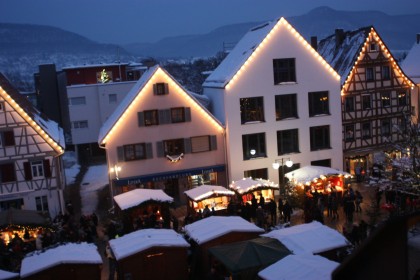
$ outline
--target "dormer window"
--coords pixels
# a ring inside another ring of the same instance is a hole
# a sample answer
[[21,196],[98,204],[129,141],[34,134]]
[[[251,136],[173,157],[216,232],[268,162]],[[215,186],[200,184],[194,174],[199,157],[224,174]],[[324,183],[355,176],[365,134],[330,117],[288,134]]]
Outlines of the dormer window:
[[154,94],[157,95],[165,95],[169,93],[168,86],[168,84],[166,83],[157,83],[153,85]]

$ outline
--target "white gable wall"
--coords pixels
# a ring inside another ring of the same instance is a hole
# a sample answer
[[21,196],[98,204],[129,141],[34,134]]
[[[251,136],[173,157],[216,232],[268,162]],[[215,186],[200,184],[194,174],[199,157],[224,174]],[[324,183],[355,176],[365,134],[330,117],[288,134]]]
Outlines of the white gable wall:
[[[294,163],[300,163],[301,166],[310,165],[310,162],[315,160],[330,159],[334,168],[342,168],[342,140],[340,89],[340,81],[329,72],[322,64],[285,26],[281,25],[255,57],[249,63],[237,77],[235,81],[230,83],[224,91],[224,99],[226,111],[227,149],[229,168],[229,180],[238,180],[244,176],[244,171],[263,168],[268,168],[269,179],[279,183],[278,171],[272,168],[272,164],[277,158],[291,157]],[[261,123],[241,125],[240,106],[240,98],[247,97],[259,97],[264,96],[264,110],[265,122]],[[267,157],[243,161],[242,135],[265,132]],[[286,85],[274,85],[273,70],[273,61],[277,58],[295,58],[297,83]],[[298,119],[277,121],[275,117],[275,95],[297,93],[298,97]],[[277,156],[277,130],[299,128],[299,154]],[[330,111],[331,115],[309,118],[308,101],[308,92],[329,90]],[[330,140],[332,149],[310,152],[310,126],[330,125]],[[204,93],[212,98],[214,103],[223,102],[221,96],[217,94],[218,89],[205,88]],[[220,100],[213,100],[216,96]]]

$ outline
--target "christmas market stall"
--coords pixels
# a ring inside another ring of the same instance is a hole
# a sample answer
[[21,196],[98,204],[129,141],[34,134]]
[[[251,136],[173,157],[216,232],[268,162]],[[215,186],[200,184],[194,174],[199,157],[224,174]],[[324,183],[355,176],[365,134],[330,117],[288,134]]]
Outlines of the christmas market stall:
[[266,231],[238,216],[211,216],[200,220],[185,226],[185,232],[187,240],[190,242],[192,250],[191,276],[195,279],[203,279],[210,271],[210,261],[208,253],[208,249],[211,247],[256,238]]
[[215,212],[226,212],[227,207],[229,203],[230,199],[235,193],[221,186],[207,185],[202,185],[184,192],[188,198],[187,211],[192,213],[201,211],[201,213],[207,206],[211,211],[213,208]]
[[233,190],[239,195],[240,195],[243,202],[251,204],[252,197],[255,197],[258,201],[258,203],[261,203],[261,198],[263,198],[265,203],[274,199],[275,196],[274,191],[279,190],[279,185],[275,183],[265,179],[255,179],[248,177],[249,178],[244,178],[240,180],[232,182],[229,187]]
[[173,198],[169,196],[161,189],[135,189],[128,192],[123,193],[114,197],[114,200],[117,205],[117,212],[122,220],[125,233],[135,230],[145,228],[170,228],[170,214],[169,205],[173,202]]
[[96,245],[87,243],[69,243],[41,251],[35,251],[26,255],[22,261],[20,273],[21,279],[35,280],[36,279],[54,279],[67,280],[84,279],[101,280],[101,273],[102,259],[97,249]]
[[171,279],[178,280],[188,279],[188,249],[190,246],[183,236],[170,229],[143,229],[125,235],[119,238],[110,240],[109,245],[116,260],[119,274],[118,279]]

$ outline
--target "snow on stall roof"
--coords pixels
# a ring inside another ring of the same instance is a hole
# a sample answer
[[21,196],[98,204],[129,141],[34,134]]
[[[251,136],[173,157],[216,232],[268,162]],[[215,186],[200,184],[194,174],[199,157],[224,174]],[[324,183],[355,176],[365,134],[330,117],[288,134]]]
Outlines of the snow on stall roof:
[[229,185],[230,188],[235,190],[239,193],[241,194],[256,190],[262,188],[268,188],[266,187],[278,189],[279,188],[278,184],[275,184],[275,183],[268,180],[262,179],[254,179],[250,177],[248,177],[232,182],[233,183]]
[[182,236],[171,229],[142,229],[144,230],[139,230],[115,239],[109,241],[111,248],[117,260],[120,260],[153,247],[189,247],[189,244]]
[[227,196],[225,195],[230,196],[235,194],[234,192],[225,188],[221,186],[209,185],[203,185],[199,186],[184,192],[189,198],[195,201],[199,201],[211,196],[214,194],[222,195]]
[[14,279],[12,278],[18,279],[19,277],[19,273],[16,273],[3,270],[0,269],[0,279],[5,280],[10,279]]
[[415,43],[401,64],[401,67],[406,74],[417,83],[420,83],[420,63],[419,65],[420,59],[420,45],[419,43]]
[[320,41],[317,48],[318,52],[330,65],[341,77],[341,84],[343,85],[354,64],[369,33],[372,27],[365,27],[359,29],[355,31],[350,31],[344,32],[344,38],[341,44],[337,47],[336,41],[337,39],[335,34],[328,37]]
[[210,217],[197,221],[191,224],[185,226],[185,231],[188,236],[198,244],[202,244],[206,242],[232,232],[248,232],[263,233],[264,229],[258,227],[254,224],[249,222],[242,218],[238,216],[210,216]]
[[338,263],[318,255],[306,255],[289,255],[275,263],[262,270],[258,274],[258,276],[265,280],[279,280],[283,279],[294,280],[294,279],[298,280],[302,279],[309,280],[329,280],[333,271],[340,265]]
[[321,166],[305,166],[298,169],[289,172],[285,174],[285,178],[286,177],[294,183],[297,184],[305,184],[314,180],[314,179],[318,179],[322,177],[323,176],[336,175],[351,176],[351,174],[347,172],[338,170],[333,168]]
[[95,245],[83,242],[85,243],[71,243],[48,249],[44,251],[36,251],[31,254],[26,256],[22,261],[20,273],[21,277],[26,277],[55,266],[62,264],[102,264],[102,259]]
[[350,243],[342,234],[335,230],[316,221],[307,224],[303,224],[277,230],[274,230],[260,236],[276,238],[295,254],[314,254],[323,252],[343,247],[350,245]]
[[246,61],[267,35],[277,23],[281,18],[271,21],[265,23],[253,28],[245,34],[243,38],[240,40],[229,54],[220,64],[209,76],[203,83],[203,87],[213,87],[222,88],[226,86],[227,84]]
[[173,198],[167,195],[163,190],[159,189],[136,189],[120,194],[114,197],[115,202],[117,203],[121,210],[124,210],[133,207],[137,206],[147,201],[151,200],[161,202],[173,202]]

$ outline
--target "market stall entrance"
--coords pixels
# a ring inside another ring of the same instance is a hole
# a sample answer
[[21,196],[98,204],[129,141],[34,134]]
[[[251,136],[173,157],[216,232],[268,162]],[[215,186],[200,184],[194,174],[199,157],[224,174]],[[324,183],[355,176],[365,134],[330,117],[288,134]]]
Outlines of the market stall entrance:
[[[274,200],[274,191],[279,190],[279,186],[273,182],[263,179],[253,179],[250,177],[248,178],[244,178],[240,180],[232,182],[229,187],[242,197],[241,198],[244,203],[251,203],[251,200],[253,197],[261,199],[263,198],[266,203],[270,200]],[[261,203],[261,201],[258,202]]]
[[225,212],[231,197],[235,194],[234,192],[225,188],[221,186],[207,185],[202,185],[184,192],[188,198],[188,203],[187,207],[189,213],[202,212],[207,208],[211,210],[212,209],[217,212]]
[[157,189],[137,189],[115,196],[114,199],[117,205],[117,212],[123,221],[125,230],[129,232],[133,230],[144,228],[158,228],[162,227],[169,228],[170,224],[170,216],[169,205],[173,202],[173,198],[167,195],[163,190]]

